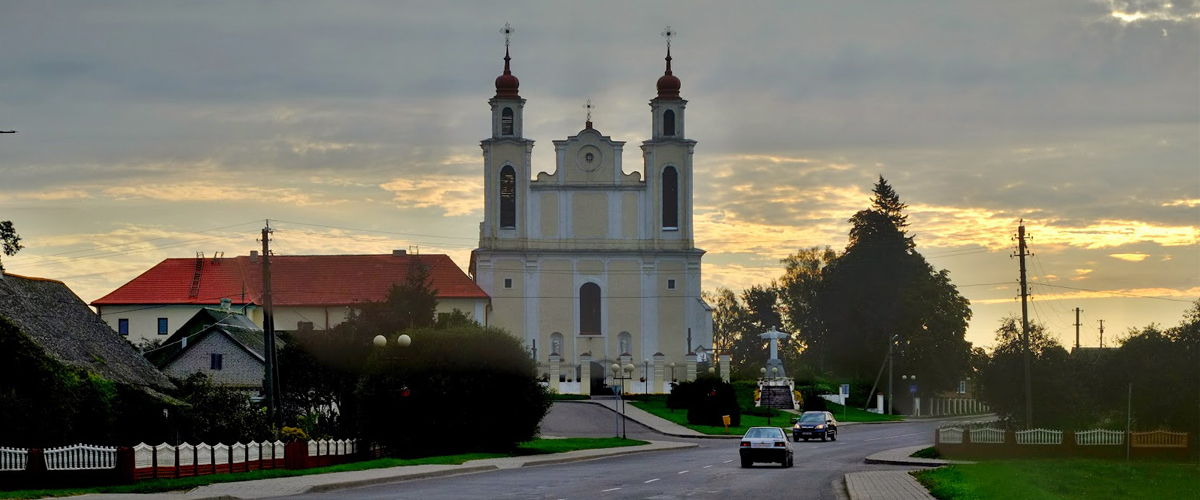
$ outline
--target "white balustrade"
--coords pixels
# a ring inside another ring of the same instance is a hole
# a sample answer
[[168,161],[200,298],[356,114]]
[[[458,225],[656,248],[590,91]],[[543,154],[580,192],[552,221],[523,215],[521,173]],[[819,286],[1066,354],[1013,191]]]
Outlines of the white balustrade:
[[963,441],[964,430],[956,427],[952,427],[948,428],[943,428],[938,430],[938,440],[940,443],[953,444],[961,444]]
[[1098,429],[1079,432],[1075,432],[1075,444],[1083,446],[1108,445],[1119,445],[1124,444],[1125,433],[1121,431]]
[[22,471],[27,468],[28,456],[28,449],[22,448],[14,448],[0,447],[0,471]]
[[76,445],[45,449],[43,455],[47,470],[95,470],[112,469],[116,467],[116,448],[99,446],[87,445],[81,443]]
[[1005,441],[1005,431],[1001,429],[991,428],[970,429],[970,439],[971,443],[988,444],[1003,444]]
[[1015,434],[1017,444],[1028,445],[1062,445],[1062,431],[1040,428],[1027,430],[1017,431]]

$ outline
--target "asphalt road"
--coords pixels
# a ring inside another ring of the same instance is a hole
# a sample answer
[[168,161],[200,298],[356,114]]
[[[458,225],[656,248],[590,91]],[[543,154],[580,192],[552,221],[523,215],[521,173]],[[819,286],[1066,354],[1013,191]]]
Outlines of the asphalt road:
[[[863,457],[878,451],[930,442],[936,422],[925,422],[852,425],[839,429],[838,440],[830,442],[815,441],[794,443],[796,467],[788,469],[762,464],[743,470],[738,463],[738,440],[688,439],[665,437],[630,421],[626,432],[629,438],[684,441],[699,443],[699,448],[638,454],[556,465],[541,466],[379,485],[306,496],[313,498],[400,499],[562,499],[629,498],[669,499],[684,498],[779,498],[832,499],[841,498],[834,485],[846,472],[909,468],[863,464]],[[555,405],[543,423],[543,434],[550,436],[612,436],[614,431],[614,413],[595,405],[559,403]]]

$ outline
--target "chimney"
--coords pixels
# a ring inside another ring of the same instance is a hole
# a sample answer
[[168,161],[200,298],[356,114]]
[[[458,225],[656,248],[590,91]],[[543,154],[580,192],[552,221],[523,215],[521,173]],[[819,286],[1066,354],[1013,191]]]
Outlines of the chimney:
[[393,256],[403,256],[407,255],[407,250],[399,249],[394,249],[392,253]]
[[259,254],[259,251],[255,250],[251,250],[250,253],[249,258],[251,262],[257,262]]
[[220,306],[223,311],[228,312],[231,310],[231,298],[220,298]]

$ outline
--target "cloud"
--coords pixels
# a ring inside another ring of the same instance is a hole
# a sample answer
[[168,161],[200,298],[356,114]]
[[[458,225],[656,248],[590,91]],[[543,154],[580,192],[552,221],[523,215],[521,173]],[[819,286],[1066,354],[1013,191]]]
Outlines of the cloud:
[[132,186],[116,186],[103,189],[103,194],[118,200],[132,200],[143,199],[172,202],[214,202],[245,201],[269,204],[284,204],[301,206],[342,204],[347,201],[306,193],[298,189],[282,187],[270,188],[230,183],[218,183],[194,181],[187,182],[156,184],[140,184]]
[[[1099,299],[1127,297],[1148,297],[1172,299],[1186,301],[1193,300],[1200,295],[1200,287],[1181,289],[1156,287],[1150,288],[1111,289],[1101,290],[1082,290],[1060,291],[1056,288],[1051,288],[1039,284],[1034,295],[1034,300],[1043,302],[1054,301],[1090,299]],[[1004,304],[1013,303],[1015,299],[1011,298],[996,298],[994,299],[972,299],[972,304],[984,305],[989,304]]]
[[86,189],[72,188],[62,188],[43,191],[27,191],[7,193],[0,193],[0,201],[10,200],[17,201],[33,200],[34,201],[56,201],[82,199],[92,198],[91,194]]
[[1184,0],[1179,1],[1185,5],[1177,5],[1173,0],[1107,0],[1108,14],[1110,18],[1123,25],[1135,24],[1145,22],[1186,23],[1200,21],[1200,4],[1193,2],[1189,7]]
[[1132,262],[1140,262],[1144,260],[1150,256],[1149,254],[1141,253],[1115,253],[1108,256],[1121,260]]
[[483,179],[477,175],[437,175],[432,174],[414,177],[396,178],[379,185],[379,187],[393,194],[393,202],[398,206],[408,208],[437,208],[446,216],[463,216],[482,213],[483,200],[482,189]]
[[1200,206],[1200,199],[1179,199],[1177,200],[1173,200],[1162,203],[1162,206],[1166,207],[1170,207],[1181,206],[1191,208],[1195,207]]

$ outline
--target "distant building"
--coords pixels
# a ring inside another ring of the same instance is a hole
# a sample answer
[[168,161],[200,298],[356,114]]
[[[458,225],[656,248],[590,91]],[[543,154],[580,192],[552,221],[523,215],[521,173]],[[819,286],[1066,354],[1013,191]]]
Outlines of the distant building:
[[232,309],[202,308],[166,340],[161,347],[146,353],[146,357],[169,376],[183,378],[194,373],[204,373],[215,383],[250,390],[261,390],[265,374],[264,331],[246,316]]
[[[362,255],[271,256],[274,321],[277,330],[286,331],[308,328],[325,331],[345,321],[348,313],[362,303],[384,300],[393,285],[404,283],[412,265],[419,264],[427,267],[431,287],[437,291],[439,314],[459,310],[481,323],[486,323],[486,308],[490,297],[447,256],[438,254],[411,255],[398,250],[392,254]],[[102,319],[120,334],[135,343],[144,339],[165,339],[203,308],[222,305],[222,298],[257,325],[262,325],[262,263],[257,251],[247,256],[224,258],[178,258],[166,259],[114,291],[92,302]]]
[[[657,95],[649,101],[651,136],[640,145],[641,168],[626,173],[622,160],[624,143],[601,133],[588,118],[583,129],[565,139],[553,141],[556,161],[551,172],[539,172],[531,162],[534,141],[523,135],[523,110],[526,100],[522,98],[506,52],[503,74],[495,79],[496,94],[489,100],[491,136],[482,140],[484,200],[479,246],[472,254],[471,272],[477,282],[492,298],[491,324],[507,329],[522,340],[543,366],[556,354],[562,358],[566,382],[582,377],[580,363],[589,358],[589,378],[604,378],[611,363],[634,364],[637,368],[632,377],[661,380],[648,361],[683,363],[689,353],[712,344],[712,310],[701,298],[701,261],[704,251],[694,245],[693,202],[693,154],[696,142],[686,137],[685,100],[680,97],[680,79],[673,75],[668,50],[665,73],[657,79]],[[651,390],[660,393],[665,384]]]
[[110,381],[142,389],[156,396],[161,396],[160,391],[173,388],[173,384],[130,345],[117,337],[109,326],[64,284],[60,281],[0,273],[0,321],[6,321],[17,328],[13,334],[24,335],[47,356],[64,364],[80,368]]

